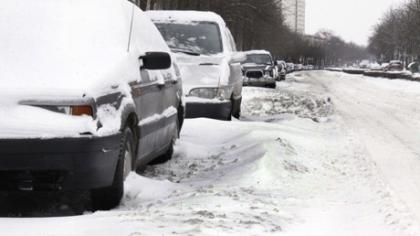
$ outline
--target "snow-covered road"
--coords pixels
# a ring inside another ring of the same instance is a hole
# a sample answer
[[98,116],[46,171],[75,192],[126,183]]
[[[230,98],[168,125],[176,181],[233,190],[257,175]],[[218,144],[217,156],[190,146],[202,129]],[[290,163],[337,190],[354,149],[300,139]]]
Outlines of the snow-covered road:
[[82,216],[55,218],[0,218],[1,235],[120,235],[124,236],[157,235],[330,235],[382,235],[420,235],[420,134],[420,108],[417,104],[420,98],[420,83],[395,80],[374,79],[332,72],[303,72],[292,75],[275,90],[259,88],[245,88],[242,121],[224,122],[205,119],[188,120],[177,145],[174,159],[166,164],[148,168],[142,176],[132,174],[126,184],[127,189],[124,200],[119,208],[109,212],[87,213]]

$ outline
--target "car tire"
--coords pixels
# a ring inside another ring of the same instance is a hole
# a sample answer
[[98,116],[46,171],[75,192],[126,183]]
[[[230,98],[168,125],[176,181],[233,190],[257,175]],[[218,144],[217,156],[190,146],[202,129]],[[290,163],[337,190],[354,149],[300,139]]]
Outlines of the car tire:
[[241,100],[235,102],[235,101],[232,97],[231,103],[232,101],[232,109],[231,113],[234,118],[239,119],[241,115]]
[[179,104],[179,106],[177,110],[178,110],[178,136],[180,136],[180,133],[182,129],[185,119],[185,109],[183,105],[181,104]]
[[134,150],[133,134],[130,128],[126,127],[124,131],[121,141],[120,149],[117,166],[115,171],[113,183],[111,186],[102,188],[96,189],[91,190],[92,211],[105,210],[111,210],[119,205],[124,193],[124,184],[125,176],[128,174],[127,171],[131,172],[132,169]]

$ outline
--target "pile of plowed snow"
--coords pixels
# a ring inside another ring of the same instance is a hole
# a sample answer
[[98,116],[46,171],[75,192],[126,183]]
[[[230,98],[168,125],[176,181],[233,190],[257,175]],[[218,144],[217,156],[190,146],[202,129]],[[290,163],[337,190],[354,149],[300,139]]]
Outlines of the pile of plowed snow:
[[308,118],[318,122],[332,115],[334,110],[334,106],[330,98],[308,93],[300,93],[283,90],[277,90],[254,88],[245,88],[244,91],[247,95],[243,101],[242,112],[244,119],[249,120],[265,120],[288,115],[293,115],[302,118]]

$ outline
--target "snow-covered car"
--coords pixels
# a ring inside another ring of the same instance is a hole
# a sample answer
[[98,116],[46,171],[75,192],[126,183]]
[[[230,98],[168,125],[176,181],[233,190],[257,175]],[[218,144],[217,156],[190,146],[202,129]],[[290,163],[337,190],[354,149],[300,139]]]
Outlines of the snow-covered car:
[[287,64],[286,69],[287,73],[291,73],[295,71],[295,64],[293,63],[287,63],[286,66]]
[[304,69],[304,65],[302,64],[295,64],[294,69],[296,71],[302,71]]
[[184,11],[147,11],[148,14],[161,32],[167,43],[176,56],[178,60],[183,80],[184,90],[186,105],[186,118],[192,118],[205,117],[214,119],[229,120],[233,116],[239,119],[242,99],[242,78],[240,62],[245,60],[245,54],[236,51],[236,45],[232,35],[223,19],[218,15],[212,12]]
[[161,162],[171,158],[174,142],[178,137],[183,118],[182,95],[180,76],[171,59],[170,50],[155,26],[141,10],[126,0],[94,0],[26,1],[24,5],[13,0],[4,0],[0,9],[0,25],[1,51],[0,76],[2,84],[0,90],[0,191],[34,191],[83,190],[90,191],[93,210],[107,210],[118,205],[123,195],[125,178],[133,171],[152,161]]
[[362,60],[359,64],[359,68],[364,69],[368,69],[369,65],[371,64],[369,60]]
[[254,50],[246,52],[246,60],[242,63],[243,81],[243,86],[254,86],[274,88],[276,87],[275,67],[275,63],[272,57],[271,53],[265,50]]

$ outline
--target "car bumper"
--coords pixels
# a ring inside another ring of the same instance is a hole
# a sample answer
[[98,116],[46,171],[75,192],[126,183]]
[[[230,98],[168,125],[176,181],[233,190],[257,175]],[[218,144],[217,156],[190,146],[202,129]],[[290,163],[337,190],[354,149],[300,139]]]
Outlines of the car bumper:
[[186,118],[207,118],[221,120],[229,120],[231,119],[232,111],[232,102],[227,100],[219,103],[215,103],[187,102],[186,105]]
[[45,140],[39,139],[0,140],[0,190],[7,191],[15,190],[28,191],[59,190],[86,190],[110,186],[113,181],[118,159],[120,147],[121,134],[117,134],[112,136],[95,138],[71,138],[49,139]]
[[243,84],[245,86],[249,86],[266,87],[274,87],[276,86],[276,82],[274,78],[268,78],[270,79],[264,78],[260,78],[262,79],[244,79]]

